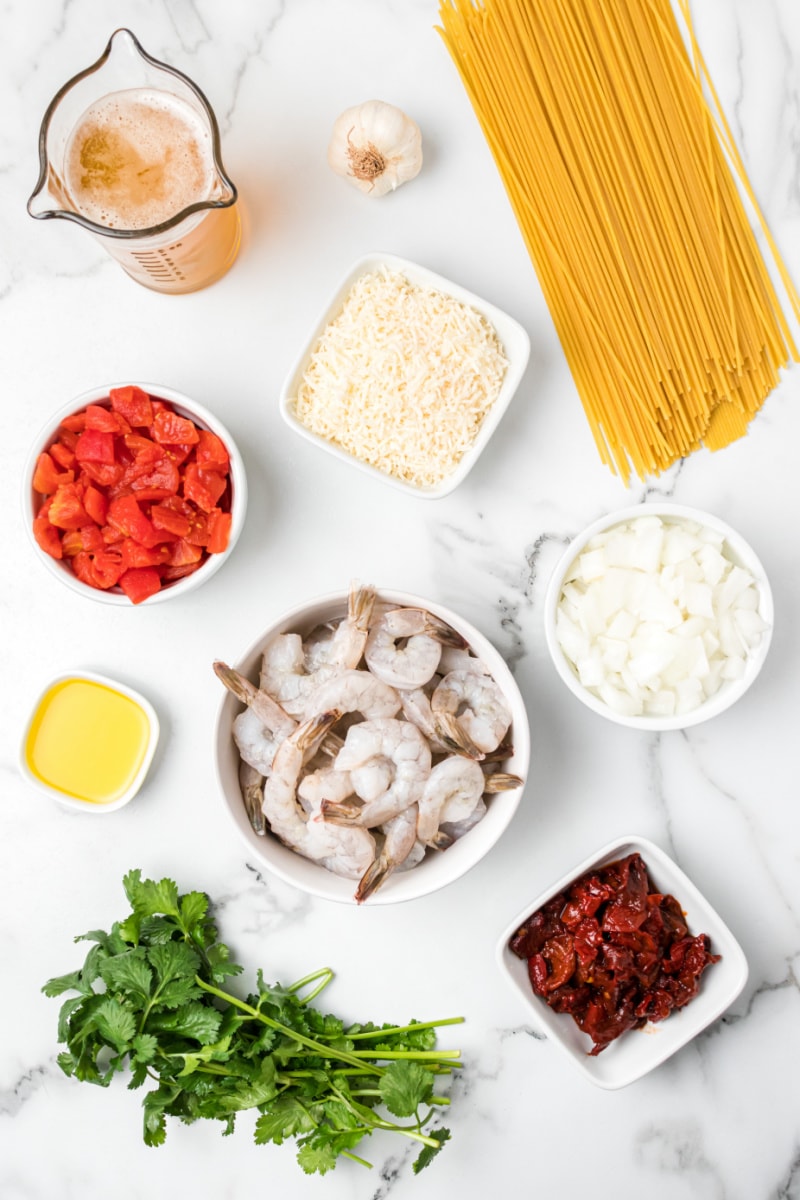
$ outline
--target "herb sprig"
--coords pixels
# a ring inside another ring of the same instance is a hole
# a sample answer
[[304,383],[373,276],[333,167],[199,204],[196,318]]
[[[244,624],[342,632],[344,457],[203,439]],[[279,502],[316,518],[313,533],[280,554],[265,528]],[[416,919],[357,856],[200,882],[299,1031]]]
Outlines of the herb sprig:
[[51,998],[76,992],[61,1005],[57,1038],[68,1047],[56,1060],[67,1076],[105,1087],[127,1067],[130,1071],[129,1089],[156,1084],[143,1098],[144,1143],[156,1147],[165,1141],[169,1115],[188,1123],[202,1118],[221,1121],[224,1135],[233,1132],[237,1112],[255,1108],[258,1112],[254,1136],[257,1144],[296,1140],[298,1161],[306,1173],[327,1173],[342,1156],[370,1167],[353,1149],[376,1130],[393,1132],[422,1146],[413,1166],[415,1173],[427,1166],[450,1137],[449,1129],[430,1126],[438,1109],[450,1103],[435,1086],[459,1064],[460,1051],[436,1049],[436,1028],[461,1022],[461,1017],[402,1025],[346,1024],[312,1005],[334,976],[330,968],[321,968],[288,986],[266,984],[261,970],[257,973],[257,992],[242,999],[223,989],[226,979],[242,972],[218,937],[207,894],[195,891],[180,896],[173,880],[147,881],[134,869],[122,881],[132,911],[108,931],[93,930],[74,939],[93,943],[80,969],[48,981],[41,990]]

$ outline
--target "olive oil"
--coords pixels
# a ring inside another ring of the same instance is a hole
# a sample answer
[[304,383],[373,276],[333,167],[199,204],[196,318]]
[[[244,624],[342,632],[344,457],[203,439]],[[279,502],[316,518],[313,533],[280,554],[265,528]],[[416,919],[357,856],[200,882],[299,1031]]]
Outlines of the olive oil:
[[45,786],[81,801],[101,805],[116,802],[131,788],[144,763],[151,741],[151,724],[147,713],[135,700],[109,686],[91,679],[75,677],[59,680],[43,695],[28,731],[25,746],[25,760],[30,773]]

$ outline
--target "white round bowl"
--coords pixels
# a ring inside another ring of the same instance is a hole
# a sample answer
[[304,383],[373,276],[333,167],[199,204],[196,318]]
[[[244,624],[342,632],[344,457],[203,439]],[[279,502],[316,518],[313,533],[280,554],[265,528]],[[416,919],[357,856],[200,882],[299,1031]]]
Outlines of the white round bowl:
[[[554,569],[546,592],[544,617],[547,646],[558,674],[573,694],[591,710],[618,724],[650,732],[682,729],[698,724],[722,713],[738,700],[752,684],[763,666],[770,645],[774,620],[772,593],[766,573],[754,551],[741,535],[719,518],[702,510],[670,503],[645,503],[615,511],[593,522],[571,541]],[[754,578],[759,594],[758,612],[767,625],[758,643],[748,654],[743,676],[735,680],[725,680],[718,690],[693,709],[671,715],[628,715],[615,711],[580,681],[573,665],[564,653],[556,632],[556,618],[565,580],[575,560],[593,537],[615,526],[643,516],[659,516],[667,523],[696,522],[724,537],[726,557],[749,572]]]
[[34,440],[23,473],[23,519],[36,556],[51,574],[76,593],[101,603],[131,608],[148,606],[185,595],[203,584],[219,570],[231,555],[244,524],[247,505],[247,485],[243,459],[231,435],[218,418],[200,404],[174,389],[157,384],[136,383],[149,396],[167,401],[179,415],[189,418],[198,426],[216,434],[224,444],[229,454],[232,522],[228,546],[223,553],[209,555],[196,571],[163,587],[138,605],[134,605],[119,587],[103,590],[86,585],[74,573],[68,560],[56,560],[40,548],[34,537],[33,522],[41,502],[39,495],[33,491],[32,482],[38,456],[56,441],[61,421],[91,404],[98,404],[107,400],[111,389],[130,385],[130,380],[91,389],[72,399],[53,414]]
[[[355,881],[334,874],[281,844],[269,831],[263,838],[254,832],[245,811],[238,782],[239,754],[231,734],[232,722],[243,706],[229,693],[225,691],[218,710],[214,748],[217,777],[226,809],[251,856],[283,881],[303,891],[328,900],[354,904]],[[525,789],[520,787],[494,795],[487,805],[487,813],[477,825],[444,852],[429,851],[421,863],[405,872],[395,871],[365,903],[370,906],[396,903],[425,896],[461,878],[487,854],[510,824]],[[514,753],[498,767],[527,779],[530,760],[530,736],[526,710],[518,687],[502,656],[477,629],[449,609],[421,597],[388,589],[379,589],[378,598],[398,606],[421,607],[447,622],[468,641],[472,651],[481,659],[504,694],[512,712],[511,738]],[[243,674],[256,681],[261,657],[266,644],[277,634],[296,631],[305,637],[316,625],[346,615],[348,594],[342,592],[323,596],[295,607],[274,622],[249,648],[234,665]]]

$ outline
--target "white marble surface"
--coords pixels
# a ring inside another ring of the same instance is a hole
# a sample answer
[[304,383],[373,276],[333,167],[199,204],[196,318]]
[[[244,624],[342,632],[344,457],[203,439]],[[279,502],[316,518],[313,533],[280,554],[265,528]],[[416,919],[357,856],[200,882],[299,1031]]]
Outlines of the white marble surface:
[[[1,14],[0,313],[4,395],[0,461],[10,497],[3,538],[0,862],[0,1196],[5,1200],[283,1196],[367,1200],[506,1194],[717,1200],[800,1198],[800,825],[797,784],[800,443],[800,369],[790,372],[742,441],[714,457],[702,451],[658,480],[627,489],[600,464],[509,205],[453,67],[435,32],[435,0],[167,0],[6,2]],[[219,692],[210,661],[236,658],[268,622],[302,598],[344,587],[353,575],[456,606],[496,644],[513,667],[529,710],[534,752],[526,793],[511,830],[468,878],[429,898],[378,910],[316,902],[264,874],[244,851],[215,791],[210,745]],[[120,877],[132,866],[215,896],[222,936],[246,967],[287,981],[325,963],[337,970],[328,1005],[348,1018],[466,1017],[442,1042],[463,1047],[464,1071],[452,1090],[451,1143],[431,1169],[414,1178],[404,1149],[372,1139],[373,1172],[345,1162],[323,1179],[302,1176],[290,1147],[254,1147],[247,1118],[228,1140],[213,1127],[172,1125],[165,1147],[150,1151],[140,1141],[139,1097],[119,1083],[105,1092],[67,1080],[55,1065],[57,1003],[39,994],[44,979],[78,965],[73,935],[108,924],[126,910]],[[569,696],[548,661],[541,624],[547,576],[565,540],[598,514],[656,495],[715,511],[749,537],[773,578],[776,634],[763,675],[738,707],[685,735],[644,736],[604,722]],[[417,260],[504,307],[529,329],[534,350],[524,384],[478,467],[453,495],[435,503],[413,500],[351,471],[292,436],[280,421],[275,398],[297,348],[333,284],[354,258],[379,248]],[[748,988],[724,1018],[647,1079],[617,1094],[592,1088],[534,1028],[494,967],[495,941],[508,919],[532,896],[607,839],[635,831],[673,854],[734,929],[751,964]],[[123,377],[160,381],[192,394],[226,421],[243,449],[250,481],[249,519],[233,560],[202,589],[184,600],[143,610],[112,610],[71,595],[35,562],[18,513],[19,475],[32,438],[53,409],[90,386]],[[99,54],[113,28],[128,24],[151,53],[184,69],[207,91],[222,121],[225,163],[243,195],[247,234],[235,269],[212,289],[182,298],[166,298],[134,285],[86,234],[65,222],[33,223],[24,206],[36,178],[38,122],[55,89]],[[17,745],[30,704],[51,675],[79,666],[97,669],[144,690],[162,715],[163,739],[148,785],[131,806],[103,820],[70,813],[38,798],[16,773]],[[697,30],[757,190],[796,280],[800,280],[800,11],[795,0],[694,0]],[[406,108],[422,127],[427,161],[419,178],[388,199],[370,202],[331,174],[324,160],[329,128],[341,109],[376,95]]]

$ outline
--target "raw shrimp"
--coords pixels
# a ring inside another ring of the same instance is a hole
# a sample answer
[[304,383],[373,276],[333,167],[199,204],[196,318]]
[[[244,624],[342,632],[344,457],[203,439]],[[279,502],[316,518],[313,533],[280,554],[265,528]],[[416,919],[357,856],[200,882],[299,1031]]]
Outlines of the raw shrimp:
[[214,662],[214,671],[227,688],[241,702],[247,706],[243,712],[237,715],[232,724],[232,733],[242,759],[251,767],[263,775],[269,775],[277,748],[281,742],[296,726],[296,722],[266,693],[257,688],[245,677],[222,662]]
[[[293,716],[302,719],[307,715],[308,699],[319,686],[345,669],[355,669],[363,656],[375,594],[374,589],[353,585],[350,590],[347,616],[335,627],[322,652],[319,642],[312,657],[315,666],[310,670],[303,641],[298,633],[280,633],[272,639],[263,652],[259,685],[279,702]],[[323,708],[315,708],[314,712],[321,712]]]
[[239,782],[245,809],[252,828],[261,837],[267,833],[262,809],[264,784],[265,780],[263,774],[245,760],[241,758],[238,774]]
[[511,721],[511,712],[501,690],[491,676],[471,671],[452,671],[438,684],[431,698],[431,707],[434,714],[448,713],[457,718],[458,724],[481,751],[488,753],[496,749],[510,727]]
[[370,828],[386,823],[419,800],[431,767],[431,750],[418,729],[408,722],[390,719],[366,720],[350,728],[343,747],[333,764],[340,770],[353,770],[376,760],[388,760],[394,767],[393,778],[389,788],[376,798],[361,805],[348,801],[339,803],[323,802],[321,809],[325,821]]
[[432,844],[438,849],[445,849],[471,829],[480,821],[487,811],[483,796],[517,788],[523,784],[522,778],[514,774],[498,772],[484,777],[483,793],[475,798],[466,790],[455,789],[448,797],[440,813],[439,827]]
[[407,720],[416,725],[428,740],[434,752],[463,754],[470,758],[480,759],[484,757],[482,751],[474,744],[453,715],[445,712],[434,714],[431,705],[431,699],[424,687],[400,691],[400,697],[403,714]]
[[402,608],[386,611],[370,629],[364,653],[367,665],[372,674],[386,683],[399,689],[423,687],[436,672],[444,645],[465,647],[465,640],[442,620],[421,609]]
[[281,743],[276,753],[272,773],[265,784],[263,810],[272,832],[290,848],[336,873],[351,878],[361,878],[375,856],[375,842],[366,829],[335,827],[317,819],[310,819],[298,803],[297,790],[304,764],[311,758],[340,714],[334,709],[317,715],[301,725]]
[[413,804],[383,825],[382,830],[385,836],[383,845],[379,853],[362,877],[355,892],[356,901],[361,903],[382,885],[391,873],[404,863],[416,845],[417,805]]
[[450,820],[457,820],[471,812],[482,795],[485,787],[485,777],[479,765],[472,760],[461,756],[450,756],[433,767],[427,780],[419,804],[419,815],[417,827],[417,835],[420,841],[428,845],[438,845],[437,838],[444,808],[454,802],[460,814]]
[[354,794],[354,787],[350,772],[340,771],[331,765],[327,765],[303,776],[297,788],[298,798],[308,813],[318,813],[323,800],[344,801]]
[[489,675],[487,669],[481,659],[475,656],[469,648],[463,648],[444,646],[442,652],[439,667],[440,673],[445,674],[455,670],[467,670]]
[[375,678],[367,671],[351,669],[343,671],[324,683],[309,696],[304,714],[305,718],[335,707],[342,713],[358,713],[368,719],[393,717],[401,707],[398,693],[388,685]]

